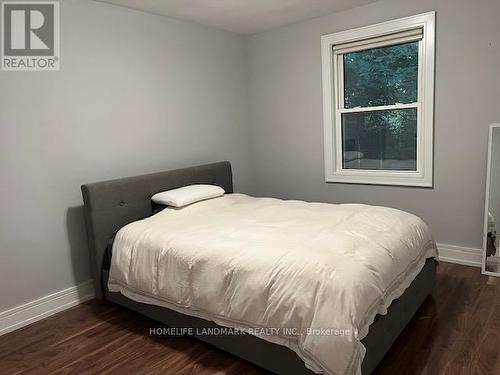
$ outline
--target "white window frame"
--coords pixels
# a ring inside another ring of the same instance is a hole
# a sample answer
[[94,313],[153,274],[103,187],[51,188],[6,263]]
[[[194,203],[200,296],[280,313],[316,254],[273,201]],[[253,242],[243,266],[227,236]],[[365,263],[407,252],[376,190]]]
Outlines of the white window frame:
[[[434,111],[434,70],[435,48],[435,12],[427,13],[386,22],[374,25],[327,35],[321,36],[322,52],[322,69],[323,89],[325,178],[326,182],[431,187],[433,183],[433,133]],[[339,63],[339,56],[334,51],[334,46],[419,29],[423,31],[423,37],[419,44],[419,55],[418,102],[411,104],[398,104],[382,107],[374,107],[379,110],[405,108],[417,108],[417,171],[344,169],[342,163],[341,112],[359,112],[363,110],[373,110],[373,107],[350,109],[343,109],[343,83],[339,78],[339,69],[343,68],[343,63]]]

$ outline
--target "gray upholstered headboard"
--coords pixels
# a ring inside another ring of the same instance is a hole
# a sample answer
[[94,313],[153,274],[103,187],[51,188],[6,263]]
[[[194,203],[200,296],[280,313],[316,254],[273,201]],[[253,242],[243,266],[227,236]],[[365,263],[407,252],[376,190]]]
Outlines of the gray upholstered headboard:
[[158,192],[192,184],[203,183],[221,186],[228,193],[233,193],[232,172],[230,163],[226,161],[216,163],[150,174],[107,181],[82,185],[82,191],[92,271],[96,296],[102,299],[103,293],[101,278],[103,261],[107,244],[115,232],[126,224],[152,215],[151,196]]

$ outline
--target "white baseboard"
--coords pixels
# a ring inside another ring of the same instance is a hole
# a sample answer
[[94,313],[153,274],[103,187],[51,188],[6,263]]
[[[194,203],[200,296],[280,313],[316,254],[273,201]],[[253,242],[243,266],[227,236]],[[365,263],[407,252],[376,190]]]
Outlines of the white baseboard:
[[[92,279],[81,284],[49,295],[2,312],[0,312],[0,335],[7,333],[47,317],[88,300],[94,297],[94,291]],[[441,261],[479,267],[481,267],[482,253],[481,249],[463,247],[452,245],[437,243]]]
[[482,263],[482,249],[457,246],[453,245],[443,244],[438,243],[437,245],[439,253],[439,259],[444,262],[454,263],[459,264],[472,266],[477,267],[481,267]]
[[61,311],[77,305],[94,297],[94,288],[92,279],[76,286],[68,288],[29,302],[19,306],[0,312],[0,335],[2,335],[40,320]]

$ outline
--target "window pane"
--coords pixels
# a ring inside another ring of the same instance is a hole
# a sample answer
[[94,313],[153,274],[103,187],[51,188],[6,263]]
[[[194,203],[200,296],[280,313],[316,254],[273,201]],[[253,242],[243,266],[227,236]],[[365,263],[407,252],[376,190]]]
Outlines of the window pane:
[[412,42],[403,44],[372,49],[344,54],[344,108],[388,105],[399,103],[412,103],[417,102],[418,64],[418,42]]
[[343,169],[385,170],[416,170],[417,148],[417,108],[381,111],[373,111],[353,113],[343,113],[342,118]]

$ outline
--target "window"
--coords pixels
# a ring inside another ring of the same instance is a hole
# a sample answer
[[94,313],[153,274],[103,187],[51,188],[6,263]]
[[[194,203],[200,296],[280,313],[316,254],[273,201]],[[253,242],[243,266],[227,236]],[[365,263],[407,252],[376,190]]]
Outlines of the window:
[[434,30],[435,14],[432,12],[363,28],[322,36],[324,120],[325,136],[325,175],[327,182],[422,186],[432,186],[434,59]]

